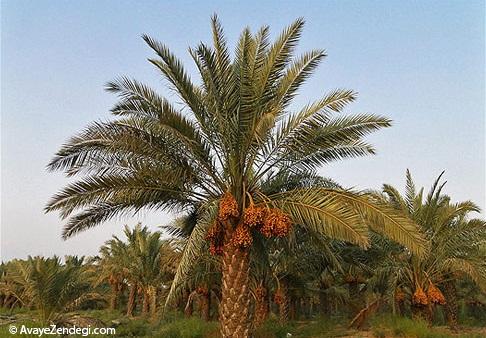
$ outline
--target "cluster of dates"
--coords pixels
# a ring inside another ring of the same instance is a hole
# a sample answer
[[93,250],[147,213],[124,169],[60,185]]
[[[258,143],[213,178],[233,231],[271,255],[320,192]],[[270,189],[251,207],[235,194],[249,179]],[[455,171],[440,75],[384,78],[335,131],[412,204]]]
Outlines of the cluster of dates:
[[444,296],[440,290],[435,285],[431,283],[428,288],[427,293],[428,299],[430,303],[442,305],[446,303],[446,300]]
[[255,290],[255,295],[257,299],[261,300],[265,298],[267,294],[266,288],[261,285],[259,285]]
[[284,296],[282,290],[279,288],[278,288],[275,293],[274,296],[274,302],[278,305],[282,304],[284,299]]
[[198,287],[197,287],[195,291],[200,295],[207,296],[209,294],[209,290],[205,287],[204,286],[200,286]]
[[415,291],[413,295],[412,300],[415,305],[427,305],[429,304],[427,295],[426,294],[422,288],[422,287],[419,286]]
[[[247,248],[251,246],[253,241],[251,230],[253,229],[260,232],[264,236],[268,238],[273,237],[285,237],[291,232],[292,224],[290,217],[277,208],[271,208],[259,207],[252,204],[244,211],[242,219],[238,224],[232,234],[230,240],[232,245],[241,248]],[[218,218],[213,225],[208,231],[206,238],[210,243],[210,253],[214,255],[221,255],[223,251],[224,237],[225,236],[223,224],[229,220],[240,217],[240,213],[238,209],[238,205],[234,197],[229,193],[225,193],[220,201],[218,214]]]
[[414,304],[419,305],[438,304],[442,305],[446,303],[445,297],[440,290],[434,284],[430,283],[426,294],[423,289],[419,286],[414,293],[412,300]]
[[399,288],[395,290],[394,298],[397,303],[401,303],[401,302],[405,301],[406,297],[406,295],[401,288]]

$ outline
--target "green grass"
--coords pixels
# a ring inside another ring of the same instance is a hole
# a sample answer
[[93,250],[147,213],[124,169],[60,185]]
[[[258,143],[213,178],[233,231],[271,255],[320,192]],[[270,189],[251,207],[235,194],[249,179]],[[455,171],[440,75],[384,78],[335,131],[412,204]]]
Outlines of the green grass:
[[156,334],[155,337],[180,338],[207,338],[214,337],[218,335],[218,326],[217,322],[207,322],[202,320],[198,318],[192,317],[194,318],[183,319],[179,319],[172,322],[166,324],[161,327]]
[[25,314],[34,315],[37,313],[33,310],[30,310],[26,308],[21,308],[15,307],[12,309],[8,309],[1,307],[0,308],[0,315],[8,316],[12,315],[21,314]]
[[[150,338],[154,337],[173,338],[211,338],[217,336],[218,328],[217,322],[206,322],[198,318],[178,318],[170,317],[166,319],[153,322],[147,318],[137,318],[129,319],[116,313],[111,313],[107,311],[87,311],[85,312],[76,312],[84,316],[94,317],[103,321],[107,327],[116,327],[116,337],[145,337]],[[41,324],[31,319],[25,318],[25,315],[16,315],[16,321],[11,325],[15,325],[19,331],[22,324],[29,328],[36,327],[41,327]],[[0,338],[7,337],[38,337],[35,335],[24,335],[20,334],[12,335],[9,332],[9,323],[0,325]],[[51,335],[48,337],[56,337]],[[105,335],[104,337],[110,337]]]
[[[297,337],[338,337],[344,334],[346,330],[342,325],[343,324],[343,318],[336,318],[320,317],[308,322],[295,323],[297,329],[294,336]],[[347,320],[344,322],[347,323]]]
[[392,337],[441,338],[455,337],[466,338],[476,338],[484,337],[484,335],[477,333],[461,333],[453,335],[444,327],[429,327],[425,321],[421,320],[407,318],[390,315],[382,315],[374,317],[371,321],[372,332],[375,337],[387,337],[392,336]]
[[36,335],[20,334],[20,332],[21,325],[25,325],[25,326],[30,328],[33,327],[38,327],[41,325],[40,324],[32,320],[23,320],[19,323],[12,323],[12,325],[15,325],[19,331],[17,334],[13,335],[9,333],[9,328],[10,324],[2,325],[0,325],[0,337],[4,338],[5,337],[39,337]]
[[397,337],[424,337],[437,338],[434,336],[432,336],[429,328],[426,322],[419,320],[412,320],[408,318],[404,318],[392,316],[381,316],[373,319],[372,324],[373,329],[373,333],[377,336],[383,336],[383,333],[387,332],[392,334]]
[[283,338],[287,336],[287,333],[294,333],[294,328],[292,324],[287,324],[281,325],[276,319],[272,319],[267,321],[260,327],[255,331],[254,336],[256,338]]
[[100,310],[89,310],[85,311],[79,311],[78,313],[84,316],[96,318],[102,321],[107,324],[114,320],[118,320],[123,317],[124,317],[122,313],[120,311]]
[[[282,325],[274,316],[255,331],[254,338],[286,338],[289,332],[293,338],[357,337],[373,335],[375,337],[397,337],[444,338],[448,337],[461,338],[474,338],[485,337],[484,333],[480,334],[479,327],[467,328],[459,334],[453,335],[444,327],[428,327],[426,322],[388,315],[378,315],[370,320],[368,332],[348,330],[346,326],[349,320],[341,318],[316,318],[306,321],[295,321]],[[92,310],[75,312],[82,316],[98,318],[108,326],[116,327],[117,332],[116,337],[194,338],[213,338],[218,337],[218,325],[216,321],[206,322],[196,317],[186,318],[179,313],[166,313],[164,317],[155,321],[141,317],[129,319],[119,312],[112,312],[104,310]],[[29,327],[41,327],[39,323],[35,321],[35,312],[30,312],[25,311],[15,311],[11,314],[17,320],[14,324],[19,328],[23,324]],[[36,337],[32,335],[10,335],[8,331],[9,323],[0,325],[0,338],[7,337]],[[0,313],[5,316],[11,313]]]
[[316,318],[308,321],[292,321],[286,324],[281,324],[275,319],[271,319],[265,322],[263,326],[257,329],[254,335],[255,338],[286,338],[289,332],[293,338],[307,338],[320,337],[324,338],[329,337],[338,337],[345,334],[346,330],[340,324],[340,318]]

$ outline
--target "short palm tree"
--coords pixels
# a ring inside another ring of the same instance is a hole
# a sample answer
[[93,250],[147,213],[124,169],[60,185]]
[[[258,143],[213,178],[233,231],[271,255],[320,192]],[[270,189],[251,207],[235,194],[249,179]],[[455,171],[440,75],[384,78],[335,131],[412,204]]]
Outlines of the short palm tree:
[[152,232],[146,227],[139,223],[132,229],[125,225],[124,233],[126,237],[125,241],[115,236],[104,244],[100,250],[101,256],[99,260],[101,269],[97,283],[108,282],[112,289],[110,308],[115,308],[117,298],[125,285],[129,284],[129,296],[127,306],[127,315],[132,317],[135,306],[137,294],[142,295],[142,313],[146,314],[150,311],[151,315],[155,316],[157,309],[157,295],[163,283],[168,283],[173,275],[170,270],[171,267],[169,263],[176,255],[167,242],[161,240],[159,232]]
[[15,259],[4,263],[2,262],[0,265],[0,306],[4,308],[12,310],[15,307],[21,307],[25,305],[20,297],[23,292],[23,288],[22,284],[17,281],[15,277],[15,267],[21,260]]
[[126,259],[126,244],[114,238],[109,240],[103,245],[101,247],[97,261],[99,269],[94,283],[96,286],[101,284],[106,283],[110,286],[111,292],[109,303],[109,310],[116,310],[118,306],[118,300],[125,287],[127,274],[122,262]]
[[[157,293],[163,280],[166,279],[166,274],[162,265],[162,259],[164,251],[164,244],[160,238],[160,232],[149,232],[146,227],[141,228],[140,223],[134,230],[129,239],[128,248],[129,266],[129,274],[133,276],[137,281],[140,292],[143,296],[142,301],[142,313],[147,314],[150,309],[151,316],[155,316],[157,309]],[[130,231],[128,227],[125,230],[126,234]]]
[[[446,304],[446,314],[451,327],[457,327],[457,306],[455,298],[455,279],[459,276],[466,276],[479,286],[486,290],[486,253],[485,249],[486,239],[486,221],[468,217],[471,213],[481,211],[471,200],[457,203],[452,203],[450,197],[441,192],[445,184],[440,182],[443,172],[434,182],[427,196],[424,196],[423,188],[417,192],[410,171],[406,171],[406,189],[404,197],[399,193],[397,189],[389,185],[384,185],[383,192],[388,202],[396,208],[401,210],[419,225],[431,244],[429,253],[425,256],[418,256],[395,245],[388,246],[390,255],[393,259],[385,265],[381,260],[382,269],[388,269],[395,272],[395,281],[413,293],[411,301],[413,309],[420,314],[421,310],[426,319],[430,319],[430,305],[437,303]],[[440,287],[444,291],[445,297],[441,294]]]
[[87,299],[90,293],[90,285],[88,281],[87,269],[83,265],[83,259],[75,259],[67,260],[66,264],[61,264],[58,257],[49,258],[37,257],[30,257],[26,260],[15,260],[11,266],[10,276],[12,291],[20,302],[26,307],[36,309],[39,313],[41,323],[46,324],[59,319],[69,310],[79,305],[82,301]]
[[273,44],[269,40],[269,28],[264,26],[254,35],[247,28],[241,33],[233,59],[228,50],[220,23],[215,15],[212,19],[213,48],[203,43],[189,51],[199,71],[201,83],[197,85],[192,81],[175,55],[163,44],[147,36],[142,37],[157,55],[150,61],[161,73],[178,97],[180,104],[173,104],[150,88],[136,81],[124,78],[109,83],[106,89],[119,95],[120,101],[112,109],[113,121],[93,123],[63,146],[48,166],[50,170],[60,170],[71,176],[82,176],[53,197],[46,207],[47,211],[59,210],[62,218],[69,218],[64,229],[65,238],[118,216],[131,215],[142,210],[162,210],[183,211],[197,205],[199,218],[186,246],[173,285],[173,291],[189,269],[190,263],[204,246],[207,231],[213,253],[222,255],[222,302],[220,308],[221,333],[223,337],[247,337],[250,333],[249,310],[249,280],[250,254],[253,238],[283,236],[289,233],[292,223],[303,224],[314,231],[366,247],[368,243],[369,227],[386,234],[416,252],[422,252],[425,244],[415,225],[397,212],[365,193],[336,189],[316,188],[298,189],[266,195],[261,192],[261,184],[275,176],[305,171],[314,173],[321,165],[337,160],[374,154],[374,148],[362,139],[378,129],[390,126],[390,119],[370,114],[334,117],[356,98],[354,91],[338,89],[296,111],[290,105],[298,90],[327,54],[322,50],[313,50],[299,57],[293,55],[305,21],[299,19],[285,29]]

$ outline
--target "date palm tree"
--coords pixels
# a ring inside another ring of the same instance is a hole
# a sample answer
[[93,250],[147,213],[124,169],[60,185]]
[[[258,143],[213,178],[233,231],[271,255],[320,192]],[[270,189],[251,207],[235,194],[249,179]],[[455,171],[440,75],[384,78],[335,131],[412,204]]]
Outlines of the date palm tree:
[[168,242],[161,240],[159,232],[152,232],[146,227],[139,223],[132,229],[125,225],[124,233],[126,237],[125,241],[115,236],[104,244],[100,250],[100,261],[101,270],[96,283],[108,282],[113,291],[110,300],[110,309],[116,308],[117,300],[125,285],[129,284],[129,296],[127,306],[127,315],[132,317],[135,306],[137,294],[142,296],[142,314],[150,314],[154,317],[157,310],[157,296],[163,283],[168,283],[173,277],[171,270],[173,262],[176,258],[177,254],[173,251]]
[[14,259],[4,263],[2,262],[0,265],[0,299],[1,301],[0,306],[6,309],[13,310],[14,307],[23,307],[28,305],[25,301],[25,297],[21,297],[24,291],[24,284],[19,282],[18,275],[16,271],[18,266],[25,264],[23,260],[18,259]]
[[98,271],[94,283],[95,287],[106,282],[110,286],[111,292],[109,303],[109,310],[117,310],[119,299],[126,285],[126,281],[127,274],[122,263],[126,258],[125,242],[124,243],[113,238],[105,242],[105,244],[101,246],[99,254],[97,258],[98,266]]
[[429,254],[425,256],[418,256],[397,245],[388,245],[384,250],[392,260],[381,260],[381,267],[377,269],[393,271],[392,275],[395,283],[410,291],[412,309],[418,314],[430,320],[433,304],[444,304],[449,326],[456,329],[458,307],[456,301],[455,280],[464,275],[484,290],[486,286],[486,221],[475,218],[470,218],[470,214],[481,210],[472,202],[468,201],[453,203],[448,195],[441,193],[445,183],[441,183],[442,173],[434,182],[426,197],[423,188],[417,191],[410,173],[407,169],[405,195],[401,195],[396,188],[386,184],[383,187],[383,193],[390,204],[394,207],[401,210],[419,225],[431,244]]
[[90,291],[91,287],[89,281],[89,272],[83,264],[84,259],[66,257],[66,263],[62,264],[59,258],[55,256],[51,258],[35,257],[30,257],[26,260],[13,260],[9,266],[9,276],[10,282],[6,283],[1,286],[4,292],[13,294],[21,305],[30,308],[38,310],[40,322],[45,325],[60,319],[67,311],[71,310],[86,300],[99,297]]
[[[174,104],[146,85],[124,77],[109,83],[106,89],[117,94],[121,100],[112,108],[113,120],[93,123],[66,143],[48,165],[48,169],[64,171],[68,176],[77,176],[78,180],[64,188],[49,201],[45,211],[59,211],[62,218],[68,218],[62,235],[66,238],[115,217],[134,214],[142,210],[184,211],[197,205],[199,218],[186,246],[172,288],[174,293],[178,284],[189,272],[190,263],[205,246],[205,238],[209,228],[213,251],[222,255],[222,300],[220,308],[221,333],[223,337],[246,337],[250,335],[249,308],[249,278],[250,254],[253,238],[287,235],[292,223],[302,224],[316,232],[366,247],[369,243],[369,228],[384,233],[418,253],[424,251],[425,243],[415,224],[369,194],[357,191],[321,188],[298,189],[266,195],[261,192],[261,184],[278,175],[305,171],[314,172],[322,165],[332,161],[375,154],[374,148],[362,139],[367,135],[392,123],[387,118],[370,114],[334,116],[356,99],[356,93],[350,90],[338,89],[297,110],[290,104],[301,86],[327,54],[322,50],[313,50],[297,58],[294,54],[305,20],[298,19],[283,31],[272,44],[269,39],[269,27],[263,27],[254,35],[247,28],[241,32],[233,58],[229,52],[219,20],[215,15],[212,19],[213,47],[203,43],[189,50],[199,72],[200,83],[193,82],[181,63],[167,46],[146,35],[142,37],[157,56],[149,60],[160,72],[178,98],[179,104]],[[257,217],[253,228],[245,225],[244,216],[248,207],[262,217],[265,213],[266,230],[261,231],[263,219]]]
[[142,301],[142,314],[148,314],[150,310],[150,313],[153,318],[157,311],[157,295],[163,282],[167,282],[172,275],[165,268],[163,261],[171,255],[171,251],[167,243],[161,240],[159,232],[151,232],[145,227],[142,228],[139,224],[130,235],[130,231],[127,227],[124,232],[129,234],[128,252],[129,262],[128,267],[131,275],[136,279],[140,292],[143,296]]

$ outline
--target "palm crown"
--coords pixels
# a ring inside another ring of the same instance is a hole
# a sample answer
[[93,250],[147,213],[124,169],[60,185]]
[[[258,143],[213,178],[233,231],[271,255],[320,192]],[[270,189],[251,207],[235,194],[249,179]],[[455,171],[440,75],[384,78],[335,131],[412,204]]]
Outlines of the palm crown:
[[429,283],[442,284],[450,278],[450,273],[462,273],[467,275],[481,287],[486,288],[486,253],[483,246],[486,241],[486,224],[483,220],[469,217],[471,213],[481,211],[472,201],[465,201],[457,203],[452,203],[450,197],[441,192],[445,184],[440,182],[442,174],[435,181],[428,194],[424,196],[423,188],[417,192],[410,173],[407,169],[407,178],[406,193],[404,197],[392,186],[385,184],[382,191],[391,205],[406,212],[421,227],[423,232],[431,243],[429,255],[421,257],[411,254],[406,263],[405,276],[410,284],[414,287],[426,288]]
[[[303,26],[303,20],[299,19],[286,29],[273,45],[268,42],[269,29],[265,26],[253,37],[247,28],[241,34],[234,58],[231,62],[219,21],[212,17],[214,48],[201,44],[190,52],[200,72],[202,85],[194,85],[180,63],[166,46],[144,35],[144,39],[159,57],[150,60],[162,73],[184,104],[179,110],[147,86],[126,78],[109,83],[107,89],[120,95],[120,101],[112,110],[115,121],[93,123],[63,146],[48,166],[50,170],[63,170],[68,176],[79,175],[85,176],[55,195],[46,207],[47,211],[60,210],[62,218],[70,217],[64,231],[65,238],[116,216],[133,213],[143,209],[180,210],[196,204],[210,204],[228,190],[236,199],[240,207],[247,203],[246,196],[257,192],[264,180],[288,172],[311,171],[330,161],[375,153],[373,148],[362,140],[364,135],[391,124],[388,119],[370,114],[334,117],[333,112],[339,112],[357,96],[351,90],[337,90],[293,113],[288,111],[289,104],[299,88],[326,54],[321,50],[312,51],[296,59],[292,56]],[[345,239],[361,244],[367,244],[366,225],[358,215],[365,211],[385,226],[393,220],[366,203],[370,198],[342,191],[308,189],[285,194],[276,194],[265,198],[255,197],[258,202],[285,201],[284,206],[294,217],[316,227],[326,220],[328,230]],[[406,222],[395,222],[393,226],[400,230]],[[409,240],[406,244],[419,249],[416,241]],[[82,211],[72,216],[77,209]]]
[[385,240],[381,242],[382,258],[375,256],[375,260],[380,263],[375,270],[377,280],[388,280],[388,286],[392,286],[392,296],[402,302],[406,299],[404,291],[408,291],[414,313],[430,321],[432,317],[432,304],[445,304],[447,318],[450,326],[454,328],[457,324],[458,308],[456,302],[455,281],[460,276],[468,276],[478,287],[486,289],[486,252],[484,246],[486,242],[486,221],[469,217],[472,212],[479,212],[479,208],[471,201],[453,203],[448,195],[443,194],[443,188],[445,184],[441,182],[442,173],[434,182],[429,192],[425,195],[423,187],[417,191],[410,173],[407,169],[405,195],[400,194],[397,189],[390,185],[385,184],[381,193],[384,199],[395,208],[401,210],[417,223],[428,240],[430,244],[428,255],[419,256],[396,244]]

